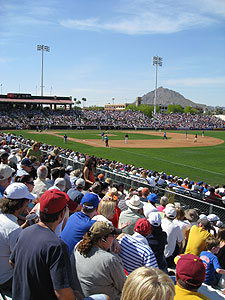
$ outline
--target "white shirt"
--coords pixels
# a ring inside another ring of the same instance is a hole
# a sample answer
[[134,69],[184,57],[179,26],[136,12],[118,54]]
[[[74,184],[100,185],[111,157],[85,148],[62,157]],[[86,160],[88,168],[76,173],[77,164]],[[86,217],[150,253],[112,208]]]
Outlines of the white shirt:
[[9,280],[13,275],[13,270],[10,264],[9,263],[9,258],[12,251],[20,234],[22,230],[22,228],[18,225],[17,221],[17,217],[11,214],[4,214],[0,213],[0,284],[2,284]]
[[172,220],[168,219],[169,218],[164,218],[161,225],[164,232],[165,231],[167,234],[167,240],[168,244],[165,247],[164,254],[166,258],[172,256],[176,246],[176,242],[181,243],[183,239],[183,236],[179,226],[175,225]]
[[148,246],[149,246],[147,239],[142,235],[140,233],[136,232],[133,232],[135,233],[131,236],[134,238],[139,242],[144,244]]

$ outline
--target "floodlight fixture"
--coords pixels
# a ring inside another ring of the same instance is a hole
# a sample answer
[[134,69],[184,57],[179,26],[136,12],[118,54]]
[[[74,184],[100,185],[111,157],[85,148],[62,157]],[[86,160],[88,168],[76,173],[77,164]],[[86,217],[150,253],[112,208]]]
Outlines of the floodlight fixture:
[[162,66],[162,64],[163,58],[162,58],[158,56],[153,56],[153,66],[157,67],[156,68],[156,73],[155,78],[156,76],[155,83],[155,90],[154,105],[154,114],[156,114],[156,110],[157,98],[157,80],[158,66]]

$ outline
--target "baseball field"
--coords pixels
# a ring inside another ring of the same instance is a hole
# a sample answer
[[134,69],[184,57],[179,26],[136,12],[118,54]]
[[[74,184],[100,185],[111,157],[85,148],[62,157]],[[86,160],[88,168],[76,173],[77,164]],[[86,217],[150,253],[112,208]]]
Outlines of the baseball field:
[[[104,142],[101,138],[101,131],[93,130],[71,130],[65,131],[55,130],[46,132],[24,131],[12,131],[10,132],[17,135],[22,134],[24,138],[30,138],[34,140],[64,148],[68,148],[79,152],[125,163],[152,170],[163,171],[169,174],[177,175],[184,178],[188,177],[193,180],[198,181],[203,181],[213,185],[217,184],[221,185],[225,184],[225,131],[205,131],[202,137],[202,131],[188,131],[187,136],[184,131],[166,131],[167,139],[163,139],[163,132],[155,131],[114,131],[104,132],[108,135],[109,141],[109,148],[106,148]],[[130,136],[127,145],[124,139],[126,132]],[[64,144],[63,137],[66,132],[67,138],[67,144]],[[195,142],[195,134],[197,134],[197,142]]]

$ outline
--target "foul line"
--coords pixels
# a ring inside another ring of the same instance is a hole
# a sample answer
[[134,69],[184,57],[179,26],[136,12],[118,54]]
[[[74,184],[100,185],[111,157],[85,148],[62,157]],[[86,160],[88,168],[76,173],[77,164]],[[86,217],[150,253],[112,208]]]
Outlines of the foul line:
[[[169,163],[181,166],[183,166],[194,169],[199,170],[210,173],[214,174],[219,175],[225,176],[225,174],[212,171],[196,167],[180,163],[175,162],[171,162],[171,161],[155,157],[152,157],[153,159],[166,162]],[[134,153],[129,151],[112,147],[109,148],[112,149],[122,151],[124,152],[133,154],[138,156],[149,157],[148,155],[138,153]]]

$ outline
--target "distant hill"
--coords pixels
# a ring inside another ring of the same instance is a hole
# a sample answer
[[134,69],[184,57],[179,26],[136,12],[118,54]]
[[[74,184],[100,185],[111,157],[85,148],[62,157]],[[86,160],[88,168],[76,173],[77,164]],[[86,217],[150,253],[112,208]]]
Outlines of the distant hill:
[[[160,87],[157,90],[157,105],[159,105],[159,104],[167,106],[171,104],[176,105],[181,105],[182,107],[191,106],[197,108],[197,107],[201,107],[202,108],[207,106],[205,105],[199,104],[187,99],[182,95],[177,92],[174,91],[166,88]],[[142,96],[142,102],[140,103],[145,104],[154,105],[154,103],[155,91],[152,91]]]

